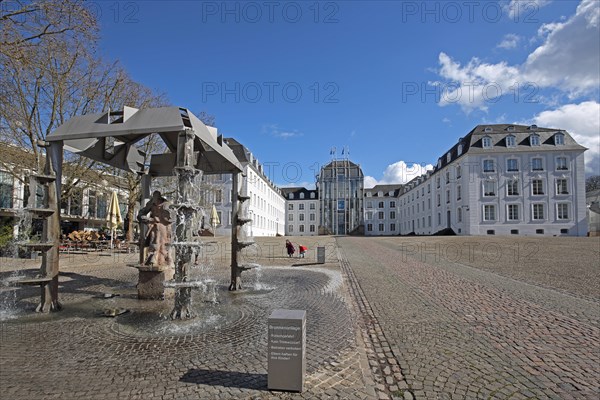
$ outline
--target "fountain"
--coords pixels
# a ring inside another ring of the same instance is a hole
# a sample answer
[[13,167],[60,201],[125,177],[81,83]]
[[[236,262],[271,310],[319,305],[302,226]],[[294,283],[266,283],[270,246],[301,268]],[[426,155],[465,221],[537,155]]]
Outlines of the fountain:
[[[42,253],[42,260],[38,276],[22,279],[15,282],[20,285],[26,285],[41,286],[41,300],[35,312],[59,311],[62,307],[58,299],[58,276],[59,268],[58,249],[60,238],[60,189],[60,167],[56,166],[57,161],[62,160],[62,146],[53,145],[44,141],[38,141],[38,146],[46,150],[45,164],[43,174],[30,174],[30,196],[28,202],[28,206],[25,210],[32,219],[41,219],[43,227],[41,237],[39,242],[27,240],[17,243],[28,250]],[[41,205],[38,201],[38,188],[41,188]],[[60,156],[56,153],[60,149]]]
[[[170,107],[139,110],[125,106],[123,111],[110,111],[98,114],[73,117],[46,137],[51,150],[44,175],[35,178],[48,186],[48,201],[44,208],[31,210],[36,215],[45,218],[44,239],[41,243],[27,245],[45,252],[41,276],[34,282],[21,284],[40,284],[44,289],[39,311],[58,310],[58,253],[60,174],[62,166],[62,147],[67,145],[69,150],[104,164],[139,174],[142,182],[141,208],[137,218],[140,223],[140,262],[132,266],[138,269],[138,298],[153,300],[169,297],[174,288],[174,307],[170,314],[172,319],[187,319],[193,316],[190,308],[192,288],[203,288],[215,302],[215,281],[192,281],[189,274],[203,244],[194,239],[196,215],[199,211],[198,199],[193,193],[195,180],[204,174],[231,173],[233,178],[232,214],[233,218],[231,276],[229,291],[242,289],[241,273],[256,265],[238,263],[242,249],[255,244],[246,228],[251,221],[247,216],[247,193],[240,193],[239,180],[242,169],[232,150],[214,128],[208,128],[186,108]],[[175,176],[177,180],[177,192],[173,205],[157,191],[150,197],[151,178]],[[166,151],[158,154],[145,154],[134,145],[150,135],[159,135],[165,145]]]

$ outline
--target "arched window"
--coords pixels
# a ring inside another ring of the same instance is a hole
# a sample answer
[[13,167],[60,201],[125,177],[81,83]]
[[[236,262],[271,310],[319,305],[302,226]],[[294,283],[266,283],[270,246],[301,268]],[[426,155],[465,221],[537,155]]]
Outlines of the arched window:
[[491,137],[487,136],[486,136],[482,138],[482,147],[485,148],[492,148],[492,142]]

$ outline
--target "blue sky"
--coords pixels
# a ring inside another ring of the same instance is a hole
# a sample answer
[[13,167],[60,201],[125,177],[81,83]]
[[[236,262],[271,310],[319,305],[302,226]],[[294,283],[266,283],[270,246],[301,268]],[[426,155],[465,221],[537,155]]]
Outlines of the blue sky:
[[600,118],[599,90],[600,80],[600,3],[596,0],[550,0],[492,1],[477,2],[365,1],[309,2],[133,1],[92,3],[96,12],[101,15],[101,51],[108,59],[120,61],[135,80],[166,94],[172,104],[214,114],[219,132],[237,139],[251,149],[261,162],[271,164],[272,180],[281,185],[305,185],[313,183],[316,170],[331,159],[330,149],[335,146],[339,158],[343,147],[350,148],[350,159],[362,165],[368,184],[404,182],[430,164],[479,123],[530,123],[569,130],[587,148],[587,173],[599,174]]

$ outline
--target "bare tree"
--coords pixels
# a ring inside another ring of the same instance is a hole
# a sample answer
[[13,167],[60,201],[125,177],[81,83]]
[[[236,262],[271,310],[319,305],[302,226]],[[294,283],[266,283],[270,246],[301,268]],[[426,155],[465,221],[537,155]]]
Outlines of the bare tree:
[[586,179],[585,183],[586,193],[595,190],[600,189],[600,175],[596,175],[594,176],[590,176]]

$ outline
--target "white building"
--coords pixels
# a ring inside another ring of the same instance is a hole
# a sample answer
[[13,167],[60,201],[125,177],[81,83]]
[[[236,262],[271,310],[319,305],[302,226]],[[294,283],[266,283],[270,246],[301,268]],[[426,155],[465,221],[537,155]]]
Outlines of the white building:
[[585,236],[587,232],[584,168],[584,149],[566,131],[533,126],[505,125],[481,125],[476,127],[439,159],[434,170],[407,183],[399,199],[400,234],[431,234],[451,228],[458,235],[538,235],[557,236],[562,235]]
[[[262,166],[250,151],[244,146],[234,139],[228,138],[226,142],[233,151],[243,167],[243,175],[241,180],[242,194],[250,196],[248,217],[252,219],[251,226],[251,232],[253,236],[270,236],[283,235],[285,228],[285,200],[278,189],[264,173]],[[206,188],[204,203],[209,206],[214,203],[220,222],[216,228],[216,235],[231,235],[231,223],[232,219],[231,210],[232,180],[231,174],[223,174],[219,175],[205,176],[204,183]],[[210,217],[210,210],[206,210],[209,215],[205,216],[205,224]]]
[[400,232],[398,213],[398,198],[404,185],[378,185],[370,189],[364,189],[364,205],[365,212],[364,219],[366,236],[387,235],[398,235]]
[[318,226],[320,214],[319,209],[318,190],[310,190],[300,187],[294,188],[282,188],[281,191],[286,199],[285,228],[285,236],[313,236],[318,235]]

